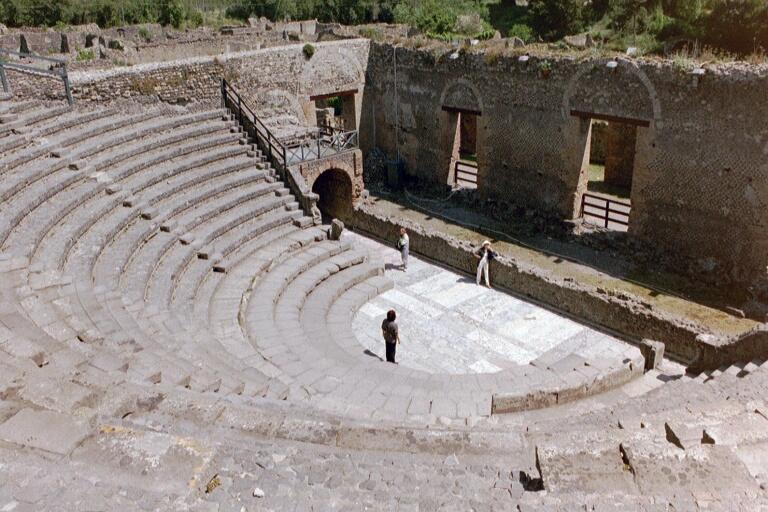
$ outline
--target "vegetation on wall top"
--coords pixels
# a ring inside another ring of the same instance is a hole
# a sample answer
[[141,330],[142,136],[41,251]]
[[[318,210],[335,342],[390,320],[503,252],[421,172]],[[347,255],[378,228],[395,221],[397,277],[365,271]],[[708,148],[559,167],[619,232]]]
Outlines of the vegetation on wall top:
[[643,53],[660,53],[676,46],[707,46],[739,55],[760,53],[768,48],[768,0],[591,0],[530,0],[527,6],[517,5],[516,0],[0,0],[0,22],[8,26],[45,26],[61,28],[67,25],[96,23],[103,28],[142,23],[158,23],[179,28],[227,22],[263,16],[273,21],[308,19],[346,24],[357,24],[374,22],[403,23],[419,28],[429,36],[444,39],[458,37],[491,38],[497,29],[503,36],[518,37],[526,42],[556,41],[568,35],[587,31],[598,44],[621,52],[635,46]]

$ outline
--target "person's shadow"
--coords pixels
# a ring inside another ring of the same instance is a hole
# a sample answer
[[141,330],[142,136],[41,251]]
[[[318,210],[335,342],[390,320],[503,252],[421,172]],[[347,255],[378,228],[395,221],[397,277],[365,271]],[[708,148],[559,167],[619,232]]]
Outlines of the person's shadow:
[[465,283],[474,284],[475,282],[475,280],[470,277],[469,277],[463,276],[465,277],[461,277],[456,281],[459,283]]
[[380,361],[384,361],[384,359],[378,355],[374,353],[368,349],[365,349],[363,353],[369,356],[374,357],[380,360]]
[[385,265],[385,269],[386,271],[391,270],[402,270],[402,266],[397,264],[390,263],[386,263]]

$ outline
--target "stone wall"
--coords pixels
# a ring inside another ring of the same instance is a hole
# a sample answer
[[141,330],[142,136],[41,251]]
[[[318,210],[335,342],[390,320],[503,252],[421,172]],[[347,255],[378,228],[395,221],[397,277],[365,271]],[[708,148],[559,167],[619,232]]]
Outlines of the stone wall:
[[[481,111],[477,129],[477,156],[479,167],[479,195],[568,219],[576,217],[588,177],[585,154],[588,144],[590,118],[578,112],[639,122],[631,196],[633,207],[628,236],[646,243],[674,262],[681,273],[711,281],[713,286],[737,286],[745,293],[750,281],[764,275],[768,259],[767,161],[768,144],[768,78],[765,67],[736,64],[709,67],[702,78],[680,69],[670,61],[634,59],[561,58],[461,52],[456,60],[449,58],[451,50],[397,48],[397,92],[394,87],[395,61],[392,45],[372,43],[362,135],[364,149],[377,145],[394,158],[397,132],[400,153],[410,176],[440,185],[448,183],[453,135],[450,114],[442,107]],[[394,119],[397,100],[400,119]]]
[[[256,108],[267,108],[280,101],[291,107],[296,115],[304,115],[299,105],[310,102],[310,95],[357,88],[361,97],[364,89],[364,66],[368,58],[368,42],[363,39],[337,42],[317,43],[314,56],[308,60],[302,52],[302,45],[290,45],[233,54],[200,57],[170,62],[164,62],[101,70],[74,71],[69,74],[76,101],[107,101],[120,98],[152,99],[172,103],[186,103],[195,102],[220,103],[220,78],[226,77],[246,98]],[[9,70],[9,82],[16,97],[27,99],[64,99],[64,89],[60,80],[39,77]]]

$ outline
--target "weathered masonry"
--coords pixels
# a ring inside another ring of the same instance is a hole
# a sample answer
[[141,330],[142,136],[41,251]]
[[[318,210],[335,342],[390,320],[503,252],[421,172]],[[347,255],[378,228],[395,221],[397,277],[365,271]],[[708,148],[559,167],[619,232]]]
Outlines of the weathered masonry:
[[[347,130],[358,130],[361,150],[379,146],[393,159],[400,156],[410,177],[436,184],[476,187],[478,197],[492,199],[568,220],[582,217],[587,200],[592,132],[602,126],[606,133],[605,182],[620,186],[626,192],[623,209],[629,215],[617,215],[628,240],[638,240],[655,249],[682,274],[737,293],[737,306],[754,298],[768,304],[766,178],[768,169],[768,75],[763,67],[737,63],[712,66],[694,73],[680,69],[671,62],[636,59],[584,59],[468,53],[449,59],[450,51],[412,49],[359,39],[315,44],[315,54],[307,60],[301,44],[106,70],[70,72],[75,100],[98,102],[117,98],[151,96],[170,103],[219,102],[219,78],[226,77],[285,140],[296,140],[307,127],[318,127],[318,104],[333,97],[342,103],[340,121]],[[362,192],[362,156],[358,155],[315,184],[315,180],[335,163],[323,162],[300,167],[309,189],[333,190],[339,186],[356,201]],[[42,83],[33,77],[13,76],[10,84],[21,97],[63,97],[60,84]]]
[[743,290],[761,287],[768,263],[768,212],[766,208],[768,161],[768,78],[762,68],[738,64],[708,69],[703,75],[679,70],[672,63],[637,59],[586,59],[503,56],[463,53],[455,59],[428,51],[397,47],[396,64],[392,46],[372,43],[361,134],[364,149],[377,144],[394,157],[396,146],[410,176],[438,184],[450,184],[455,178],[451,174],[457,112],[477,113],[476,143],[477,193],[483,198],[491,198],[567,219],[578,219],[587,185],[590,133],[595,120],[624,128],[624,145],[635,143],[627,155],[617,155],[624,174],[618,177],[630,191],[631,209],[627,236],[656,247],[692,276],[706,276],[714,282],[737,284]]

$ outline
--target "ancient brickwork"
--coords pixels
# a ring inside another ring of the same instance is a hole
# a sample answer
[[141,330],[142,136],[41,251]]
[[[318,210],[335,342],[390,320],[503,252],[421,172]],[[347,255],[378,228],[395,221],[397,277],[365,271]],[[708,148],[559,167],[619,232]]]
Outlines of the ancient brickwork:
[[[274,106],[276,96],[293,106],[295,115],[302,112],[296,107],[300,101],[309,101],[309,96],[318,90],[327,91],[359,88],[361,95],[364,76],[363,63],[367,62],[367,41],[355,41],[318,43],[313,58],[308,60],[302,52],[302,45],[291,45],[235,54],[201,57],[170,62],[165,62],[101,70],[70,72],[70,80],[76,100],[87,101],[106,101],[119,98],[156,98],[169,103],[220,102],[220,78],[225,77],[244,93],[251,104],[257,108]],[[25,73],[9,71],[9,81],[16,96],[20,98],[63,99],[64,89],[60,80],[35,77]],[[315,65],[317,61],[329,65],[336,55],[337,74],[324,71],[327,66]],[[307,85],[312,77],[322,73],[321,89]]]
[[[623,59],[575,59],[507,56],[488,57],[480,53],[462,53],[455,59],[434,50],[397,49],[397,94],[394,88],[395,66],[392,46],[373,43],[367,82],[366,115],[371,115],[362,134],[365,149],[375,144],[395,156],[394,129],[399,126],[399,151],[410,175],[441,184],[448,180],[444,167],[450,156],[445,107],[482,111],[477,128],[479,195],[566,218],[576,217],[588,174],[583,170],[591,120],[580,113],[622,118],[638,124],[632,191],[633,212],[628,235],[650,243],[680,261],[685,272],[700,273],[744,284],[763,272],[768,261],[768,238],[764,235],[768,219],[764,203],[766,176],[765,150],[768,137],[768,79],[760,68],[737,64],[710,67],[702,78],[681,70],[669,62]],[[399,120],[394,119],[396,98],[399,103]]]

